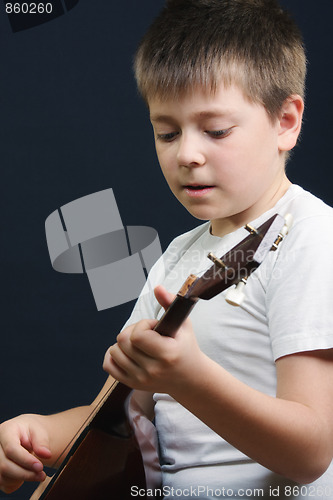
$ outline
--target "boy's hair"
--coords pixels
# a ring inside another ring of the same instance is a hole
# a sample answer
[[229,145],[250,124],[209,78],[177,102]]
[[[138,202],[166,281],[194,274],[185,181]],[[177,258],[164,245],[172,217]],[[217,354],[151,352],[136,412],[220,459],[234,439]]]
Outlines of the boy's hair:
[[139,90],[146,102],[155,97],[162,99],[177,98],[199,87],[214,92],[221,82],[226,85],[237,84],[250,101],[262,104],[266,109],[271,119],[277,117],[286,98],[293,94],[299,94],[304,98],[306,67],[306,58],[301,34],[296,25],[287,12],[282,10],[276,0],[167,0],[166,5],[149,29],[141,42],[135,57],[135,74]]

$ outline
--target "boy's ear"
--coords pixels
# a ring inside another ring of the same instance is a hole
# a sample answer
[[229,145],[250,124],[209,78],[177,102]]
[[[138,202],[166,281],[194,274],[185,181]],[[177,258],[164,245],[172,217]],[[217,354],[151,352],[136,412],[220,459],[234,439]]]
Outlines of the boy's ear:
[[296,145],[301,129],[304,106],[304,102],[300,95],[291,95],[284,101],[279,118],[279,132],[278,143],[280,151],[289,151]]

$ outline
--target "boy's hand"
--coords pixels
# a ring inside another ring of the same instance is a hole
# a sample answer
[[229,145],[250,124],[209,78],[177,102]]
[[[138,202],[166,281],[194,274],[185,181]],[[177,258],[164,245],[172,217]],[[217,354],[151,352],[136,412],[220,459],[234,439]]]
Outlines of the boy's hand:
[[[179,385],[189,382],[193,373],[193,366],[196,366],[203,354],[200,350],[196,341],[190,320],[188,318],[177,332],[174,338],[163,336],[152,330],[157,324],[157,320],[143,320],[126,328],[117,336],[117,343],[110,347],[106,353],[103,366],[105,370],[118,380],[132,388],[155,392],[163,392],[171,394],[175,388],[179,392]],[[159,286],[155,290],[155,295],[159,303],[166,309],[173,302],[174,296],[166,291],[163,287]]]
[[16,490],[26,481],[43,481],[46,477],[41,460],[50,458],[51,454],[49,448],[48,438],[45,430],[36,416],[30,415],[23,415],[7,421],[0,425],[0,489],[6,493],[10,493]]

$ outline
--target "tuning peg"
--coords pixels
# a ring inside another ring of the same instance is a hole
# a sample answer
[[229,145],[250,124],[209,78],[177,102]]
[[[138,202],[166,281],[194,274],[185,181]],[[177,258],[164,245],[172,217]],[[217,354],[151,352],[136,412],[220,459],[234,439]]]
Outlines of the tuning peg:
[[215,256],[211,251],[207,256],[212,262],[222,269],[227,269],[227,267],[223,261]]
[[288,233],[293,223],[293,218],[292,214],[288,213],[285,217],[285,223],[282,229],[281,233],[283,233],[283,236],[286,236]]
[[288,233],[293,223],[293,218],[291,214],[286,214],[285,219],[285,223],[280,232],[274,243],[273,242],[272,250],[276,250],[281,242]]
[[246,284],[246,279],[244,278],[234,287],[229,289],[227,292],[225,299],[230,305],[236,306],[240,306],[243,301],[245,298],[244,288]]
[[251,234],[253,235],[256,234],[256,235],[258,234],[258,230],[252,226],[251,226],[248,224],[246,224],[244,228]]

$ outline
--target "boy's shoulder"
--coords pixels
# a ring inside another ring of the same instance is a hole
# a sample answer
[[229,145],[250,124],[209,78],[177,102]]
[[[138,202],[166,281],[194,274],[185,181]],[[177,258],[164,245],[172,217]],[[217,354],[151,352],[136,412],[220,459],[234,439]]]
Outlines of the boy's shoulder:
[[277,205],[278,211],[283,215],[288,212],[292,214],[294,220],[294,224],[310,222],[315,223],[320,221],[324,224],[326,220],[329,221],[333,216],[333,208],[316,196],[310,192],[297,185],[292,185],[286,194]]
[[[290,189],[277,205],[278,212],[282,215],[289,213],[292,215],[293,222],[286,241],[282,246],[282,253],[286,252],[295,251],[300,252],[300,256],[304,253],[305,249],[312,249],[318,254],[323,252],[326,247],[332,247],[333,243],[333,208],[313,194],[297,185],[292,185]],[[317,258],[314,254],[312,258]]]

